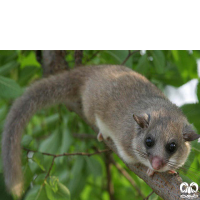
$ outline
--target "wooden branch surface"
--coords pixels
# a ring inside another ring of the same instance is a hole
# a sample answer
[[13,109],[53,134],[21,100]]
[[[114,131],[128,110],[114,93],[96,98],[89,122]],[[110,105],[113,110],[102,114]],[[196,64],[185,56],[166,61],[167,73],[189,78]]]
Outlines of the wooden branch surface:
[[55,50],[57,51],[49,50],[44,50],[42,56],[43,54],[42,60],[43,76],[47,77],[47,76],[58,73],[59,72],[64,70],[68,70],[70,68],[65,60],[65,58],[66,52],[62,50]]
[[[142,179],[151,187],[153,191],[165,200],[177,200],[181,199],[180,196],[181,194],[180,189],[180,185],[182,182],[182,178],[177,174],[178,175],[173,175],[166,172],[164,173],[156,173],[152,176],[154,177],[149,177],[146,172],[148,168],[144,166],[139,164],[138,165],[128,164],[124,162],[129,169]],[[73,111],[76,113],[90,125],[94,131],[98,134],[98,130],[97,127],[92,126],[88,123],[83,114],[80,104],[78,104],[70,108],[68,105],[68,110]],[[120,157],[114,144],[111,140],[107,141],[104,140],[105,144],[114,152]],[[47,52],[43,51],[43,62],[48,61],[50,54],[55,55],[55,52],[51,51],[52,52]],[[60,53],[57,58],[57,62],[62,63],[63,63],[64,55],[63,57]],[[197,192],[198,198],[195,198],[195,200],[200,200],[200,194],[198,193]],[[44,67],[47,68],[48,67],[48,63],[42,63],[46,66]],[[185,200],[189,200],[190,199],[184,198]],[[66,69],[68,68],[66,65]]]
[[74,56],[75,60],[75,67],[81,66],[82,65],[83,51],[84,50],[75,50]]

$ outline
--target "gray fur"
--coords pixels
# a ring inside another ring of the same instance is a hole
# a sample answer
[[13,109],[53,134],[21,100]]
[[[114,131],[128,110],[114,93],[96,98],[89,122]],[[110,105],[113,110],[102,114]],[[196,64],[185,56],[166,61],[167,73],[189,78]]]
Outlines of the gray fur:
[[2,143],[2,149],[3,165],[5,180],[8,190],[19,196],[22,190],[23,181],[21,169],[21,148],[20,143],[21,139],[21,135],[26,124],[30,119],[33,114],[38,110],[44,107],[60,103],[68,103],[68,101],[76,102],[80,97],[80,87],[83,83],[84,78],[84,74],[80,74],[79,71],[73,70],[75,71],[68,72],[47,78],[41,80],[32,85],[22,96],[16,100],[11,108],[9,113],[7,117],[4,129]]
[[[154,130],[154,134],[161,134],[166,139],[172,134],[177,134],[177,138],[181,141],[181,145],[186,149],[182,138],[182,130],[187,122],[181,111],[166,98],[159,89],[158,89],[143,76],[129,69],[122,66],[114,66],[104,65],[106,66],[82,67],[47,78],[41,80],[32,85],[20,98],[15,101],[7,117],[3,133],[2,148],[3,163],[5,180],[8,189],[15,194],[20,195],[22,191],[23,180],[21,170],[21,149],[20,145],[21,135],[26,124],[37,110],[41,109],[46,106],[50,106],[54,104],[63,103],[71,106],[74,104],[79,103],[82,107],[85,118],[91,124],[96,126],[96,116],[99,116],[104,123],[112,130],[117,141],[120,141],[125,151],[131,156],[136,156],[131,150],[133,138],[138,137],[138,141],[142,142],[146,133],[138,136],[138,125],[133,118],[133,114],[140,116],[144,114],[150,114],[151,118],[149,127],[149,131]],[[176,132],[172,130],[178,130]],[[159,135],[156,136],[161,138]]]

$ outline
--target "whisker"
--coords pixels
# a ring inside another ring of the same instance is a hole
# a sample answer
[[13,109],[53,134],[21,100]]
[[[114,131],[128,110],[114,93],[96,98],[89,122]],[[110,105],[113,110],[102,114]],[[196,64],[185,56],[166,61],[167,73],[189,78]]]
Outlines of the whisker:
[[[169,167],[175,170],[178,170],[184,172],[184,171],[188,171],[194,174],[198,174],[195,172],[198,171],[198,170],[190,166],[191,165],[184,164],[184,166],[180,166],[180,163],[174,162],[176,161],[171,161],[168,159],[164,159],[164,160]],[[138,149],[131,147],[130,148],[132,151],[133,152],[141,157],[141,158],[148,159],[148,153],[145,152],[139,148]],[[175,160],[179,158],[175,157],[174,157]],[[194,169],[194,171],[192,170],[190,169]]]
[[187,171],[187,174],[189,172],[193,174],[195,174],[195,176],[199,176],[200,178],[200,174],[197,173],[198,170],[192,167],[189,168],[191,168],[195,170],[196,171],[194,171],[190,169],[185,168],[184,166],[178,167],[176,164],[168,162],[168,164],[170,167],[174,167],[183,172]]

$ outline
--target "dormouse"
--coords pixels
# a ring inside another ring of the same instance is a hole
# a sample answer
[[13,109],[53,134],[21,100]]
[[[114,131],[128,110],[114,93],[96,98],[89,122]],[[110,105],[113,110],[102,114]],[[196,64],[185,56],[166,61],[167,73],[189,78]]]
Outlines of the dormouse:
[[155,171],[162,172],[168,171],[173,173],[178,168],[184,164],[190,152],[190,142],[200,137],[200,135],[196,134],[180,109],[169,101],[160,90],[143,76],[130,69],[123,66],[109,65],[81,67],[43,79],[30,86],[22,96],[15,101],[8,114],[3,131],[2,148],[3,165],[5,180],[8,189],[19,197],[23,189],[23,179],[21,169],[21,145],[20,147],[21,136],[24,128],[34,113],[38,110],[44,107],[62,103],[72,107],[77,105],[81,106],[84,116],[90,124],[94,126],[99,130],[98,139],[100,141],[108,139],[112,139],[116,147],[121,158],[127,163],[140,163],[148,167],[147,173],[150,177]]

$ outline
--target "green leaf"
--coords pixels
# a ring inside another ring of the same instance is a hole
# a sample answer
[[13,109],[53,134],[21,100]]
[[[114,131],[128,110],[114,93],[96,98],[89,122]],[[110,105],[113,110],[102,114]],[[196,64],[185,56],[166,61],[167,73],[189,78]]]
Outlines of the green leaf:
[[113,50],[108,50],[107,53],[111,55],[117,62],[122,63],[127,56],[128,55],[128,51]]
[[42,185],[44,182],[46,175],[47,175],[45,171],[44,173],[42,173],[38,175],[37,176],[34,180],[34,183],[38,185]]
[[79,197],[86,184],[86,182],[87,176],[85,172],[84,174],[84,170],[82,173],[76,174],[75,175],[70,181],[69,185],[69,189],[71,194],[72,199],[75,199],[75,197]]
[[41,71],[40,68],[39,68],[35,66],[27,66],[23,68],[20,72],[19,81],[20,85],[24,85],[28,83],[37,73],[37,72]]
[[160,74],[164,72],[165,70],[165,57],[162,51],[158,50],[154,51],[150,51],[151,55],[152,53],[153,61],[154,65],[156,69],[156,72]]
[[0,98],[7,98],[5,99],[15,98],[21,95],[22,93],[22,89],[20,87],[14,80],[0,76]]
[[200,58],[200,50],[193,50],[193,56],[198,59]]
[[13,62],[9,62],[4,65],[0,67],[0,75],[5,75],[13,69],[18,67],[20,65],[15,61],[11,61]]
[[200,105],[199,103],[197,104],[187,104],[182,106],[181,108],[184,113],[187,117],[190,123],[192,123],[198,131],[200,134],[200,125],[199,121],[200,115]]
[[33,179],[33,174],[30,168],[28,163],[26,163],[26,164],[23,168],[23,177],[25,177],[24,184],[24,189],[27,189],[30,185],[30,184]]
[[28,147],[31,142],[33,139],[30,135],[24,135],[21,142],[22,146],[27,147]]
[[200,79],[197,86],[197,94],[198,100],[200,103]]
[[72,175],[78,174],[82,171],[85,165],[85,159],[81,156],[77,157],[77,158],[74,165],[73,166],[71,173],[74,174]]
[[150,68],[150,64],[148,59],[147,54],[145,54],[141,56],[139,60],[136,68],[135,69],[136,71],[144,75],[147,75],[148,71],[149,73]]
[[93,157],[85,157],[87,164],[87,169],[89,173],[89,174],[93,174],[94,176],[95,177],[102,176],[102,167],[99,161],[97,160]]
[[178,87],[184,84],[185,83],[184,79],[179,71],[178,67],[173,63],[168,61],[165,67],[165,73],[161,74],[155,74],[151,73],[151,74],[154,78],[158,80],[163,84],[168,85],[172,85],[176,87]]
[[3,56],[8,56],[13,54],[14,53],[16,52],[13,50],[0,50],[0,55]]
[[59,179],[57,177],[53,176],[49,178],[49,183],[53,191],[56,192],[58,191],[58,185]]
[[31,171],[33,174],[37,174],[45,171],[42,171],[38,164],[32,160],[30,158],[29,162],[29,166],[31,170]]
[[176,64],[179,69],[179,71],[186,82],[192,79],[193,78],[197,78],[197,63],[195,57],[187,51],[185,50],[177,51],[179,50],[173,50],[172,52],[171,50],[174,59],[174,63]]
[[46,192],[49,199],[50,200],[70,200],[70,193],[67,187],[63,185],[63,184],[59,182],[58,178],[54,177],[50,177],[48,180],[48,181],[45,185]]
[[44,160],[44,156],[40,153],[36,152],[37,153],[34,153],[32,160],[35,161],[42,170],[45,171],[45,169],[43,165]]
[[39,64],[36,58],[35,54],[32,50],[27,56],[22,56],[21,61],[20,59],[21,63],[21,66],[22,68],[26,66],[31,66],[29,65],[34,66],[38,66],[39,68],[40,64],[40,62]]
[[190,184],[190,183],[194,181],[192,180],[186,176],[182,174],[180,175],[184,183],[185,182],[186,182]]
[[3,171],[3,170],[2,167],[3,169],[2,157],[0,157],[0,173],[4,172]]
[[82,157],[77,157],[77,159],[75,163],[71,172],[72,176],[72,177],[69,184],[69,188],[71,193],[72,199],[73,199],[79,195],[83,189],[86,183],[87,175],[87,173],[85,171],[85,165],[86,163],[84,158]]
[[[53,134],[50,135],[50,138],[55,133],[55,129],[57,130],[56,124],[58,123],[59,119],[59,114],[58,113],[48,116],[46,116],[46,118],[42,120],[40,120],[41,122],[37,124],[37,125],[32,131],[33,137],[44,135],[44,130],[49,132]],[[49,149],[45,149],[43,150],[47,150]],[[49,137],[47,140],[49,139],[50,141]],[[44,142],[46,141],[45,139]],[[42,127],[41,125],[42,123]],[[57,131],[56,132],[57,134]]]
[[53,154],[57,153],[60,147],[61,141],[62,138],[60,136],[58,132],[59,132],[57,129],[56,132],[55,130],[53,134],[52,134],[42,142],[39,148],[39,151],[50,153],[55,153]]
[[[113,51],[108,51],[109,54],[115,58],[118,63],[121,64],[122,64],[122,63],[127,57],[129,53],[128,49],[127,51],[123,50],[111,50]],[[132,57],[135,55],[133,55],[129,57],[125,64],[127,66],[131,68],[132,66]]]
[[149,197],[149,200],[157,200],[158,199],[158,195],[154,193]]
[[64,128],[66,129],[62,131],[62,138],[60,152],[63,153],[67,152],[72,144],[73,143],[73,139],[71,135],[69,130],[67,129],[69,128]]
[[7,113],[7,106],[5,103],[4,105],[0,107],[0,121],[5,120]]
[[30,189],[25,197],[25,200],[49,200],[46,193],[44,186],[33,186],[35,187],[31,188],[31,191]]

